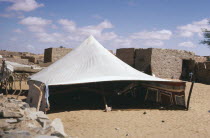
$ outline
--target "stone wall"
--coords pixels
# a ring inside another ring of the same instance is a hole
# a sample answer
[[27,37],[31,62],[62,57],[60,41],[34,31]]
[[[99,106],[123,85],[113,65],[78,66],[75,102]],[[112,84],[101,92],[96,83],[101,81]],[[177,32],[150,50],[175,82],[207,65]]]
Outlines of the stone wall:
[[183,74],[182,73],[182,69],[183,60],[188,60],[186,61],[185,61],[190,67],[186,67],[186,71],[185,75],[188,75],[191,70],[191,61],[194,60],[195,54],[191,52],[180,50],[166,49],[150,48],[146,49],[140,48],[141,49],[128,48],[124,48],[122,49],[117,49],[117,51],[116,56],[122,60],[126,63],[133,66],[136,69],[151,75],[154,75],[161,78],[180,79]]
[[152,48],[146,49],[142,49],[142,48],[140,49],[136,49],[135,52],[135,68],[140,71],[150,74],[151,70],[150,72],[151,63],[151,60]]
[[156,76],[162,78],[180,79],[182,72],[182,65],[183,59],[187,60],[194,59],[195,54],[191,52],[180,50],[167,49],[163,49],[153,48],[152,51],[151,63],[152,73]]
[[120,48],[122,49],[117,49],[116,54],[117,57],[129,65],[133,67],[134,67],[134,63],[135,49],[133,48]]
[[30,108],[28,104],[19,100],[12,98],[6,98],[8,97],[1,94],[0,97],[0,137],[5,138],[36,138],[61,138],[68,137],[68,136],[64,131],[64,127],[62,122],[61,119],[57,118],[51,121],[45,113],[41,111],[39,111],[38,112],[36,108]]
[[49,49],[45,49],[44,56],[44,61],[45,63],[50,62],[54,62],[61,58],[70,52],[72,49],[68,48],[47,48]]
[[197,63],[196,74],[195,73],[196,77],[196,81],[199,82],[203,83],[210,84],[210,62],[209,61],[207,62],[203,62]]
[[21,56],[21,59],[26,59],[30,62],[37,64],[37,59],[33,56]]
[[207,57],[203,56],[195,56],[194,60],[197,62],[206,62],[207,61]]

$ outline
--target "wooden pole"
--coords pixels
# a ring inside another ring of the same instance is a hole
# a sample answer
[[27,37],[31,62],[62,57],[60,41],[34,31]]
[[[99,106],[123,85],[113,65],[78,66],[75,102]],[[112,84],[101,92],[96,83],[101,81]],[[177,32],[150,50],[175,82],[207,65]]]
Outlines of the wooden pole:
[[8,96],[8,81],[6,79],[6,96]]
[[36,84],[33,84],[34,87],[38,89],[39,93],[40,93],[37,107],[37,111],[39,111],[40,107],[43,94],[41,88],[40,89],[41,85],[39,88]]
[[19,83],[20,87],[20,91],[17,96],[16,98],[17,100],[19,96],[22,92],[22,78]]
[[3,84],[4,83],[0,82],[1,83],[1,87],[0,88],[2,94],[3,92],[3,87],[2,89],[3,85]]
[[14,80],[14,87],[15,89],[12,95],[14,95],[16,93],[17,89],[16,88],[16,84]]
[[105,96],[103,96],[103,98],[105,106],[105,111],[108,107]]
[[187,103],[187,111],[189,109],[189,105],[192,92],[194,84],[194,81],[192,81],[189,93]]

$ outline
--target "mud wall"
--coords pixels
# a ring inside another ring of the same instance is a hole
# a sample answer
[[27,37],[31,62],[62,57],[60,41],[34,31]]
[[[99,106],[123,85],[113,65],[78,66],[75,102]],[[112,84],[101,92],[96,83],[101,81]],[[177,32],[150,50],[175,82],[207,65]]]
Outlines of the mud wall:
[[129,65],[133,67],[134,67],[135,52],[135,49],[133,48],[120,48],[122,49],[117,49],[116,52],[116,56],[123,61]]
[[147,73],[150,71],[151,72],[151,60],[152,48],[148,48],[150,49],[136,49],[135,52],[135,69],[139,70],[140,71],[150,74],[150,73]]
[[163,78],[180,79],[182,71],[182,63],[183,59],[187,60],[194,59],[195,54],[191,52],[181,50],[163,49],[155,49],[157,48],[153,49],[152,50],[151,65],[153,74],[155,74],[155,76]]
[[45,49],[44,56],[44,61],[45,63],[50,62],[54,62],[61,58],[70,52],[72,49],[68,48],[47,48],[49,49]]
[[210,84],[210,62],[199,62],[201,63],[197,63],[196,74],[196,81],[199,82],[203,83]]

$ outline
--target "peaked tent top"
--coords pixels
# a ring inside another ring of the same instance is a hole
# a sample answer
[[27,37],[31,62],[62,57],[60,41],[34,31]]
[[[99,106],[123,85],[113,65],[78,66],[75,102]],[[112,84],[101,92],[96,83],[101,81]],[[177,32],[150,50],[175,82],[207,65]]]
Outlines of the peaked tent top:
[[148,75],[137,70],[128,65],[119,59],[102,46],[92,35],[82,43],[82,44],[62,58],[48,67],[37,73],[31,76],[31,80],[41,81],[47,85],[66,85],[88,83],[92,82],[115,81],[170,81],[168,80],[162,79]]

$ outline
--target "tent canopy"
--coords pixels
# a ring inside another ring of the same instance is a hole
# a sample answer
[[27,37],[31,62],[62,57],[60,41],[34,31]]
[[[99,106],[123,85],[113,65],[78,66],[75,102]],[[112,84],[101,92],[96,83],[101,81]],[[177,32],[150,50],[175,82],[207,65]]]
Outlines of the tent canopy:
[[65,85],[78,84],[94,82],[113,81],[163,81],[165,82],[170,80],[162,79],[148,75],[137,70],[133,68],[119,59],[102,46],[92,35],[82,43],[82,44],[62,58],[48,67],[37,73],[31,76],[31,80],[41,81],[47,85]]

